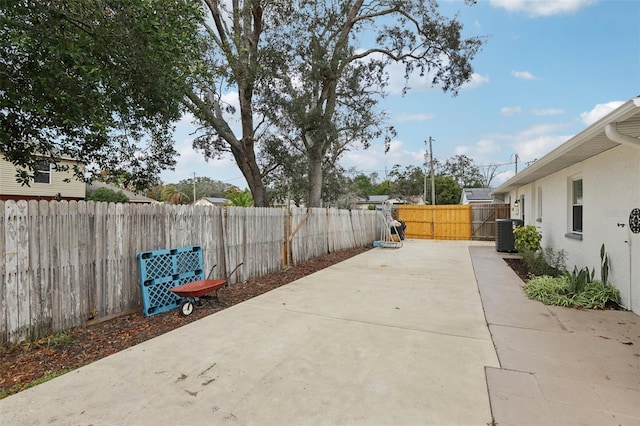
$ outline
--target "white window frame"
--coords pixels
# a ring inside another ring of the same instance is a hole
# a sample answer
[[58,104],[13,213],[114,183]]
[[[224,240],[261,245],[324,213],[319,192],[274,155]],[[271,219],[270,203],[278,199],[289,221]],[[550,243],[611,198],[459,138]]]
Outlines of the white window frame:
[[[570,217],[570,232],[577,234],[583,234],[583,220],[584,216],[583,212],[584,200],[584,184],[583,180],[581,176],[576,176],[571,179],[570,196],[570,204],[571,208]],[[580,214],[580,227],[576,223],[576,210],[579,207]],[[579,194],[576,193],[576,186],[579,181]]]
[[[34,172],[34,183],[39,184],[51,184],[51,164],[47,159],[37,160],[36,166]],[[47,167],[45,169],[44,165],[46,163]]]
[[543,210],[543,202],[542,198],[543,194],[542,188],[540,185],[537,189],[537,216],[536,221],[538,222],[542,222]]

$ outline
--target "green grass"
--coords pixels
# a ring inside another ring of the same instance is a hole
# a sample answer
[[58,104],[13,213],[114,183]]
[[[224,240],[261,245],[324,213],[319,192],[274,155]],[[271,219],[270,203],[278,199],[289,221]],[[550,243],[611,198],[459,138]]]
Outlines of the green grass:
[[13,385],[11,388],[4,390],[0,392],[0,400],[5,398],[11,395],[46,382],[67,373],[70,370],[64,370],[52,372],[46,374],[41,378],[28,383],[22,384],[18,383]]

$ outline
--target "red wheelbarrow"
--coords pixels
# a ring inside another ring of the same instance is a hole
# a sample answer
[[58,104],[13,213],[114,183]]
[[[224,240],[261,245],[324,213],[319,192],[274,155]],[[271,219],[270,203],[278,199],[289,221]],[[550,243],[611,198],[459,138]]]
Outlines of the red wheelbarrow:
[[194,305],[201,306],[204,299],[210,304],[212,299],[219,303],[218,293],[219,289],[228,285],[228,280],[243,263],[239,263],[225,279],[209,279],[210,276],[217,264],[212,267],[207,279],[195,281],[182,285],[171,288],[169,290],[185,300],[181,303],[180,311],[183,316],[189,316],[193,311]]

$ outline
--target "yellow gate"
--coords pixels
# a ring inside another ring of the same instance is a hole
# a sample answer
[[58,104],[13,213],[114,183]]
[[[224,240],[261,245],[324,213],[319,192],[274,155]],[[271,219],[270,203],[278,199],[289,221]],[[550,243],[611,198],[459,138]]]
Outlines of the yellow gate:
[[407,238],[450,240],[471,240],[472,236],[472,211],[470,205],[439,205],[435,206],[427,205],[400,205],[398,208],[398,219],[404,221],[406,225],[405,233]]

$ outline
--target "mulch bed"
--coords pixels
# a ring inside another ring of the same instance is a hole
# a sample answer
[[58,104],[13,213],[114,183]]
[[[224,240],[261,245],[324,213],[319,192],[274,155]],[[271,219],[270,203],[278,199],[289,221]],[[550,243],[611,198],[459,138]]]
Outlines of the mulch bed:
[[528,268],[521,258],[503,258],[504,260],[519,277],[526,283],[529,279],[529,273]]
[[44,377],[76,369],[100,359],[232,306],[367,251],[371,247],[359,247],[322,256],[281,271],[230,286],[219,291],[220,303],[205,304],[186,317],[174,310],[149,317],[145,317],[141,312],[127,315],[86,327],[77,327],[67,332],[32,342],[0,348],[0,398],[23,390],[25,386]]

